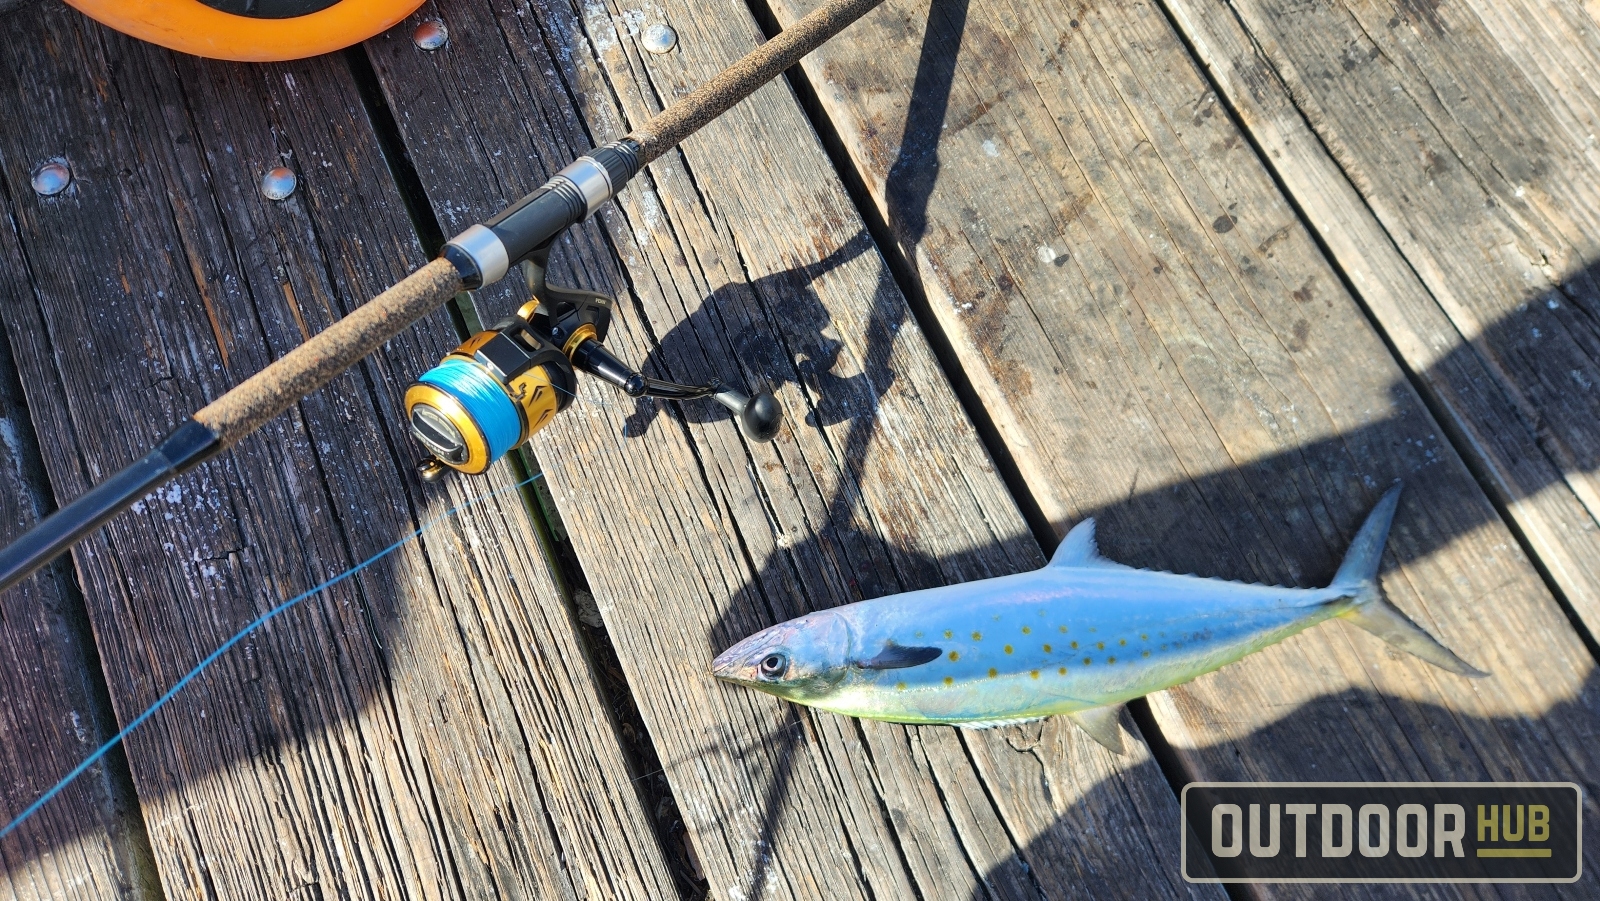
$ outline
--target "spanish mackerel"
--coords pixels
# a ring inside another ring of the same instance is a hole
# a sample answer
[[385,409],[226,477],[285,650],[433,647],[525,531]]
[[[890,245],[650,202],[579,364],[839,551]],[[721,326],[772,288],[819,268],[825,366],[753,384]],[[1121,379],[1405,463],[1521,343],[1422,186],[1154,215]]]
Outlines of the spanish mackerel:
[[1009,576],[894,595],[807,614],[745,638],[714,659],[712,675],[802,704],[850,716],[898,722],[986,727],[1063,713],[1110,750],[1121,753],[1120,704],[1194,679],[1337,616],[1428,662],[1461,676],[1484,677],[1405,616],[1383,596],[1376,575],[1401,491],[1397,482],[1370,512],[1329,586],[1315,590],[1267,586],[1138,569],[1110,561],[1097,554],[1092,518],[1073,527],[1045,568]]

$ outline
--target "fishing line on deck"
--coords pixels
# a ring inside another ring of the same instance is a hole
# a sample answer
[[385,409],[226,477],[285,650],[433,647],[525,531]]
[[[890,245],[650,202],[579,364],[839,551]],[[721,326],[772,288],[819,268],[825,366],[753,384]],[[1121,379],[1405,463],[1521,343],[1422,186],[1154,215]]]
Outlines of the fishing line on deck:
[[471,498],[430,520],[412,532],[347,570],[280,604],[252,621],[203,659],[150,706],[119,731],[15,818],[0,831],[0,840],[7,836],[43,807],[77,778],[98,762],[114,747],[157,712],[221,656],[266,622],[293,607],[302,601],[348,579],[471,506],[520,489],[543,477],[541,472],[509,486]]

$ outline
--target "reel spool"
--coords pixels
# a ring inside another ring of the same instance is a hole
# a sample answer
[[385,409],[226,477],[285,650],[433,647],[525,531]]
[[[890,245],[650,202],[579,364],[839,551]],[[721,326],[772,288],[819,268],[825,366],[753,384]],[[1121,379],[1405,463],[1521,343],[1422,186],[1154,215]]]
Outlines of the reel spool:
[[409,387],[403,400],[413,434],[433,453],[435,462],[468,474],[480,474],[511,449],[523,443],[570,403],[576,388],[574,370],[563,350],[529,329],[527,321],[518,317],[472,336]]
[[751,397],[715,382],[701,386],[685,385],[648,378],[627,366],[603,347],[615,301],[605,294],[546,286],[543,273],[550,249],[546,245],[528,259],[529,281],[535,296],[512,317],[468,339],[409,387],[403,403],[413,436],[432,453],[416,466],[421,477],[431,481],[451,469],[476,475],[545,426],[576,397],[576,372],[584,372],[616,386],[629,396],[674,399],[712,398],[733,412],[742,434],[754,442],[771,441],[781,428],[782,412],[774,396],[764,391]]
[[240,61],[280,61],[319,55],[359,43],[397,24],[421,5],[422,0],[66,0],[70,5],[107,26],[148,42],[203,57]]

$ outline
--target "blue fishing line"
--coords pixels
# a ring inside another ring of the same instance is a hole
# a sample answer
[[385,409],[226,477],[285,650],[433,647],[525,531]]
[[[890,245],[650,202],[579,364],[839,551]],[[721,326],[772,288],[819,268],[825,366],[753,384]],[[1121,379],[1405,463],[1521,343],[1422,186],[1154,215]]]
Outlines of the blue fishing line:
[[357,565],[278,605],[251,622],[202,660],[149,707],[70,772],[0,831],[0,840],[11,833],[98,761],[116,745],[151,717],[208,667],[249,634],[269,620],[304,600],[357,574],[444,521],[475,504],[519,489],[542,477],[539,473],[508,487],[470,499],[438,516]]
[[489,444],[488,460],[495,461],[517,444],[521,434],[521,421],[517,408],[503,386],[481,366],[452,356],[422,375],[419,380],[445,391],[460,401],[485,435]]

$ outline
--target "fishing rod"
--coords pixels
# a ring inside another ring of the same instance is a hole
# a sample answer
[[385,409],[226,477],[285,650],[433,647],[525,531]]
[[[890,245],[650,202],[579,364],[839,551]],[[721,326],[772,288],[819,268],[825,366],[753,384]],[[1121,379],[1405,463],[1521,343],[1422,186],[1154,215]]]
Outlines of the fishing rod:
[[552,245],[566,229],[586,219],[617,193],[639,171],[884,1],[880,0],[830,0],[616,142],[595,149],[564,168],[536,190],[483,223],[469,227],[446,244],[440,256],[197,411],[143,457],[41,521],[0,553],[0,591],[10,588],[158,486],[220,454],[459,293],[497,282],[514,266],[524,264],[533,298],[508,319],[468,339],[407,389],[405,407],[412,434],[430,453],[417,467],[426,480],[453,470],[477,474],[549,423],[575,396],[577,371],[606,381],[630,396],[672,399],[711,398],[731,410],[742,434],[754,441],[772,440],[781,425],[782,410],[770,392],[750,396],[722,384],[685,385],[645,377],[603,348],[615,302],[605,294],[553,287],[544,280]]

